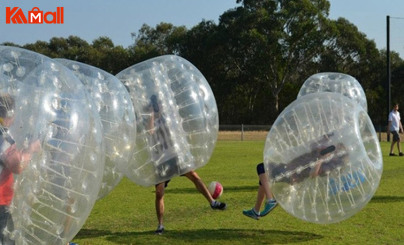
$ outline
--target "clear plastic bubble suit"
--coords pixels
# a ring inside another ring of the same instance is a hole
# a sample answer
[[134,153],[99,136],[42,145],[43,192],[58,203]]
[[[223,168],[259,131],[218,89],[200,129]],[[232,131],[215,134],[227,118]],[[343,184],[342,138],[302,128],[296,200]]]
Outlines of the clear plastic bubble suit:
[[105,163],[103,179],[100,191],[98,195],[99,199],[107,195],[120,181],[124,174],[116,168],[119,165],[127,165],[132,154],[136,132],[136,123],[133,105],[129,94],[124,85],[114,76],[98,68],[75,61],[64,59],[55,59],[70,69],[80,80],[86,87],[95,105],[101,119],[103,127],[105,148]]
[[338,222],[348,218],[363,208],[373,196],[378,186],[381,177],[383,164],[381,151],[376,132],[366,111],[354,101],[337,93],[321,92],[304,96],[290,104],[279,116],[274,123],[267,137],[264,152],[264,163],[267,170],[274,195],[280,205],[288,212],[298,218],[311,222],[324,224]]
[[331,72],[325,72],[323,73],[318,73],[311,76],[305,81],[300,90],[298,94],[298,98],[305,95],[313,93],[324,92],[332,92],[339,93],[355,101],[363,107],[367,112],[367,102],[365,93],[362,87],[358,81],[353,77],[349,75],[341,73]]
[[218,113],[215,99],[209,84],[201,73],[188,61],[180,57],[172,55],[167,55],[151,59],[127,68],[116,75],[129,89],[136,112],[137,126],[136,144],[133,158],[129,165],[123,167],[127,177],[136,183],[145,186],[154,185],[203,166],[207,163],[213,151],[216,142],[218,130]]
[[18,244],[65,244],[73,238],[81,228],[89,214],[97,197],[102,180],[104,157],[104,148],[101,122],[82,83],[67,68],[51,59],[36,53],[19,48],[0,46],[0,93],[7,93],[15,98],[15,120],[9,131],[16,143],[18,149],[24,149],[30,141],[38,139],[41,144],[41,150],[34,155],[26,169],[15,177],[14,194],[10,209],[14,224],[14,229],[8,224],[4,232]]

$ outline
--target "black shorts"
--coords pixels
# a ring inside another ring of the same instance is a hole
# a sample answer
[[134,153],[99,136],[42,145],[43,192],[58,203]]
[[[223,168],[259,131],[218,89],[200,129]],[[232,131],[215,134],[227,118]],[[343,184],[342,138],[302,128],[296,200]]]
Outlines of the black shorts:
[[[168,176],[173,177],[177,175],[178,175],[179,171],[177,164],[178,164],[178,158],[176,157],[174,157],[165,162],[159,165],[161,166],[158,167],[168,169],[168,171],[163,175],[165,176],[161,175],[160,177],[164,177]],[[166,188],[171,180],[171,178],[164,182],[164,187]],[[183,174],[179,176],[185,176],[185,174]],[[158,184],[154,185],[157,186]]]
[[177,164],[178,160],[177,157],[174,157],[162,163],[161,162],[157,168],[157,174],[158,174],[160,178],[165,178],[169,177],[170,178],[166,181],[165,182],[165,186],[166,188],[169,182],[170,182],[171,178],[177,174],[178,174],[178,169]]
[[393,136],[393,141],[395,142],[400,141],[400,137],[398,131],[393,131],[391,132]]
[[[168,185],[168,183],[172,180],[170,179],[164,182],[164,187],[165,189]],[[156,186],[160,184],[161,183],[154,185]],[[181,177],[186,175],[180,175]]]
[[[265,173],[264,163],[263,165],[263,163],[259,163],[256,168],[257,170],[257,175],[259,175]],[[259,185],[263,185],[262,184],[259,180]]]
[[[170,179],[164,182],[164,187],[165,189],[168,185],[168,183],[172,180]],[[160,183],[155,185],[155,186],[160,185],[158,184],[162,184]]]

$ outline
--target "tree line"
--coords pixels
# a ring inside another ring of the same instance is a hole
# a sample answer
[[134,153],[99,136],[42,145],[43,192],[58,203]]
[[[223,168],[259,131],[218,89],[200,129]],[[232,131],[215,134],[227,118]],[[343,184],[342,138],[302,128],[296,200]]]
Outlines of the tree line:
[[[154,57],[166,54],[176,54],[190,61],[203,73],[212,88],[217,102],[221,124],[272,124],[282,110],[297,97],[300,87],[309,76],[321,72],[339,72],[349,74],[358,80],[366,93],[369,114],[374,124],[386,126],[387,122],[388,103],[386,50],[378,50],[374,41],[369,39],[353,24],[343,18],[333,20],[329,18],[330,4],[328,0],[234,0],[239,6],[225,11],[220,17],[218,23],[208,20],[203,20],[192,28],[177,26],[163,22],[153,27],[144,24],[137,33],[131,33],[134,43],[128,47],[116,46],[109,37],[100,37],[90,43],[76,36],[66,38],[54,37],[49,42],[39,41],[21,47],[55,58],[64,58],[78,61],[98,67],[112,74],[116,74],[125,68]],[[400,81],[404,80],[404,62],[396,52],[391,52],[391,97],[393,101],[403,105],[404,84]],[[2,44],[19,46],[12,43]]]

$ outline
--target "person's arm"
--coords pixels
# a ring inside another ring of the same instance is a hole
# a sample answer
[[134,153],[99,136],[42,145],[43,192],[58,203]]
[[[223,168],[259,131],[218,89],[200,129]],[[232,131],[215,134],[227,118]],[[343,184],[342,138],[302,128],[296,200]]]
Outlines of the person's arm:
[[40,143],[38,139],[29,145],[28,149],[20,150],[17,149],[16,144],[11,145],[4,153],[1,157],[4,164],[12,173],[17,174],[21,173],[27,166],[31,159],[33,153],[39,151],[40,147]]
[[153,111],[150,116],[150,119],[148,125],[148,129],[150,132],[150,134],[154,134],[154,118],[155,116]]
[[311,169],[310,174],[311,177],[315,177],[318,176],[323,163],[324,163],[326,159],[329,160],[334,157],[334,153],[331,152],[334,152],[336,149],[337,148],[333,145],[331,145],[326,148],[321,150],[320,153],[320,157],[316,162],[315,167]]
[[310,173],[310,177],[315,177],[319,175],[319,172],[321,167],[324,162],[324,159],[321,159],[321,158],[317,160],[314,168],[311,169]]
[[403,133],[403,129],[402,124],[400,119],[399,121],[399,133]]

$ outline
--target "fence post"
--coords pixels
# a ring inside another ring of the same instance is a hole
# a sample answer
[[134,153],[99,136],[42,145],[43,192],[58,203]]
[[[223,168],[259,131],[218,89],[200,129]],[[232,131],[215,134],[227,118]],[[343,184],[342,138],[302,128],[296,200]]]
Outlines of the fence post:
[[241,128],[241,141],[245,140],[244,139],[244,127],[242,123]]

